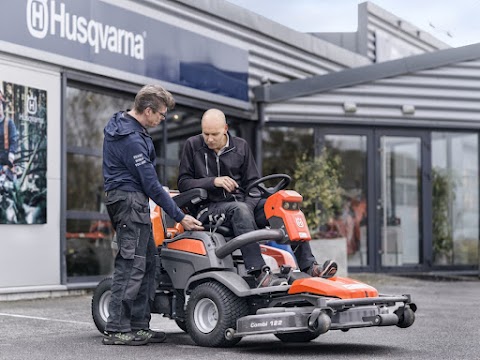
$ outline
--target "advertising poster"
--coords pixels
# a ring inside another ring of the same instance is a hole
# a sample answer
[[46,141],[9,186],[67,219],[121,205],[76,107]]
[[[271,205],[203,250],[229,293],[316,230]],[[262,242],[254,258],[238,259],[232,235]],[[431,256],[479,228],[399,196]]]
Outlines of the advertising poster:
[[0,80],[0,217],[0,224],[41,224],[46,223],[46,215],[47,183],[46,179],[47,163],[47,91]]

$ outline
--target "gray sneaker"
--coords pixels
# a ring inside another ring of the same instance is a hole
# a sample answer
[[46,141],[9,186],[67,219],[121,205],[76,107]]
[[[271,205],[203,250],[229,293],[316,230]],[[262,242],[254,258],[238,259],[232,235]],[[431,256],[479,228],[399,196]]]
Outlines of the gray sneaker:
[[109,332],[105,331],[104,336],[102,342],[105,345],[122,345],[135,346],[144,345],[148,343],[148,339],[144,337],[137,336],[132,332]]
[[165,341],[166,340],[166,336],[165,332],[161,332],[152,330],[150,329],[145,330],[140,330],[134,332],[135,336],[139,338],[144,338],[146,339],[148,343],[161,343]]

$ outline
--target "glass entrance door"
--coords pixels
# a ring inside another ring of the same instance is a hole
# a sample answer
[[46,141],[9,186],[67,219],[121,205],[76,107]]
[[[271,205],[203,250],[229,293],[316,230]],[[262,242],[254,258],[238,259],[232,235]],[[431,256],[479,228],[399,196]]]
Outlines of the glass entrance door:
[[422,176],[421,159],[422,141],[421,137],[380,135],[378,136],[379,144],[379,167],[380,172],[377,205],[377,216],[380,234],[378,241],[380,267],[392,267],[410,265],[418,265],[420,261],[420,252],[422,236]]

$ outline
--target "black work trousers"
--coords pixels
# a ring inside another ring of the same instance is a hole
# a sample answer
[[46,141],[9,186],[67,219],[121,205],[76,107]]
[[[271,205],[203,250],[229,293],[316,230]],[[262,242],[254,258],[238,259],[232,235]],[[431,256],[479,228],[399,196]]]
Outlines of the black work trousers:
[[155,275],[158,253],[153,239],[148,200],[147,196],[140,192],[127,192],[119,190],[112,190],[107,193],[105,203],[113,226],[116,231],[118,250],[115,260],[115,265],[109,307],[109,315],[105,331],[114,332],[123,332],[136,331],[142,329],[148,329],[151,317],[150,308],[150,303],[153,299],[155,294]]

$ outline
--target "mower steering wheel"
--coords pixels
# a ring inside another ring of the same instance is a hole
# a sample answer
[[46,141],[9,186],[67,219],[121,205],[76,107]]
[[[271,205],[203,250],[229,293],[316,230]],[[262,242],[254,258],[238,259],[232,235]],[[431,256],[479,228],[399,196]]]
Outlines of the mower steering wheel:
[[[277,192],[284,189],[289,185],[291,181],[291,176],[284,174],[270,174],[272,175],[265,176],[258,179],[252,183],[246,188],[245,193],[249,196],[255,198],[267,198]],[[279,182],[275,186],[267,188],[263,183],[264,182],[273,179],[279,179]],[[258,189],[259,193],[257,192],[250,194],[252,189]]]

